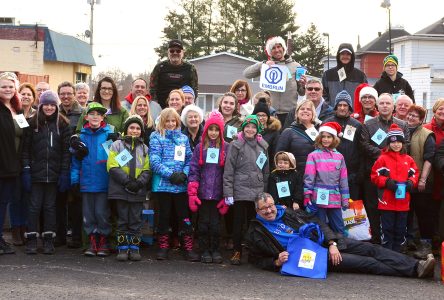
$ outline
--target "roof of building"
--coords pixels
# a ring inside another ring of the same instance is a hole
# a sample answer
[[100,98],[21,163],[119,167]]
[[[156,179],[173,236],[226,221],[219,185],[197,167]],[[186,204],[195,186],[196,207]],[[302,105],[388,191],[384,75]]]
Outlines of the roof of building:
[[[389,31],[386,31],[380,36],[376,38],[369,43],[357,50],[356,53],[357,55],[361,55],[365,53],[389,53]],[[404,36],[408,36],[411,34],[402,28],[392,28],[391,31],[391,38],[392,40],[399,37]]]
[[434,23],[415,33],[415,35],[419,34],[438,35],[444,35],[444,17]]
[[248,61],[248,62],[257,63],[258,61],[235,54],[227,52],[218,52],[220,53],[216,53],[200,57],[188,60],[191,62],[194,62],[206,59],[212,58],[218,56],[225,55],[240,59]]
[[89,44],[74,37],[66,35],[47,29],[45,36],[44,51],[44,61],[54,61],[72,63],[78,63],[91,66],[95,66],[95,62],[92,54],[91,47]]

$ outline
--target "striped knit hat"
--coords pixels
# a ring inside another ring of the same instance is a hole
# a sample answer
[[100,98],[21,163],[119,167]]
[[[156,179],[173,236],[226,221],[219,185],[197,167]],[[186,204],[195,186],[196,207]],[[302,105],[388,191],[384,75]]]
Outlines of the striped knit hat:
[[397,141],[404,143],[405,143],[405,139],[404,134],[400,127],[397,124],[393,123],[390,127],[389,131],[387,135],[387,139],[388,143],[394,142]]

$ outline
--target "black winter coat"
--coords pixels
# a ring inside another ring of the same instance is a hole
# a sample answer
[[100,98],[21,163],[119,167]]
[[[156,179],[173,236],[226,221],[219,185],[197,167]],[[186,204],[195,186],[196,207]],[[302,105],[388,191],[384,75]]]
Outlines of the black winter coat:
[[[252,219],[246,235],[247,242],[249,249],[249,262],[262,269],[277,271],[281,268],[275,266],[274,262],[278,257],[280,252],[286,251],[283,247],[274,237],[262,224],[258,219]],[[316,217],[308,214],[302,210],[296,210],[286,209],[282,218],[283,223],[297,231],[305,224],[310,223],[318,224],[324,235],[324,241],[323,245],[327,248],[330,241],[336,241],[338,244],[338,249],[342,250],[346,248],[346,243],[342,236],[342,235],[334,233],[327,225],[323,223]]]
[[274,161],[273,159],[276,152],[276,149],[280,134],[281,125],[280,120],[274,117],[270,117],[269,121],[268,126],[261,134],[262,136],[268,144],[269,145],[268,149],[268,153],[270,170],[274,170]]
[[388,93],[392,94],[401,93],[405,94],[411,98],[415,104],[414,94],[412,88],[408,82],[408,81],[401,77],[404,75],[398,71],[395,81],[392,81],[385,71],[382,74],[380,79],[375,83],[374,87],[377,91],[379,95],[383,93]]
[[54,117],[46,121],[43,125],[39,127],[37,132],[34,117],[31,121],[31,126],[25,131],[23,145],[22,159],[24,167],[31,166],[32,182],[58,182],[59,176],[62,171],[69,173],[70,163],[69,142],[71,130],[67,124],[60,124],[58,134],[56,120]]
[[[270,174],[268,184],[268,188],[267,190],[271,195],[275,201],[276,204],[284,205],[291,209],[293,203],[297,203],[301,209],[303,206],[303,183],[301,177],[296,170],[275,170]],[[288,181],[290,192],[290,196],[286,197],[279,198],[279,194],[277,188],[277,182],[284,182]]]
[[19,161],[19,156],[17,153],[15,145],[15,127],[13,118],[10,110],[0,101],[0,168],[0,178],[13,178],[19,175],[20,168]]

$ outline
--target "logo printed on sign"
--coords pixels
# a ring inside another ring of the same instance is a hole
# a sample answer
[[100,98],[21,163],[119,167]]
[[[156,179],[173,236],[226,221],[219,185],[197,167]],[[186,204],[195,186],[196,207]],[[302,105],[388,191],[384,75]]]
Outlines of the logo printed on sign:
[[281,190],[283,193],[287,192],[287,188],[286,187],[282,187]]
[[280,65],[276,65],[268,66],[267,64],[263,64],[261,69],[260,84],[259,83],[260,88],[272,91],[281,92],[285,92],[286,88],[287,76],[285,75],[289,74],[289,69],[285,66]]
[[210,158],[214,159],[216,156],[216,154],[215,153],[211,153],[210,156]]
[[349,130],[347,130],[347,134],[350,135],[352,134],[352,132],[349,128]]
[[283,75],[281,70],[278,68],[270,68],[265,71],[265,79],[271,84],[275,84],[279,83],[282,79]]

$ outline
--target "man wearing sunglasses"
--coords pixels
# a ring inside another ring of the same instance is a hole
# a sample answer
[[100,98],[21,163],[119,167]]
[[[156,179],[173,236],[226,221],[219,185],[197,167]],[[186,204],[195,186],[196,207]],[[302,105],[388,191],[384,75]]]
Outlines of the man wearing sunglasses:
[[170,91],[174,89],[179,89],[186,85],[190,86],[194,91],[197,99],[198,93],[198,77],[196,69],[194,65],[184,60],[184,50],[182,41],[174,39],[168,43],[168,59],[160,62],[154,68],[150,77],[150,94],[154,100],[156,100],[160,105],[163,110],[166,106],[166,100],[168,97]]

